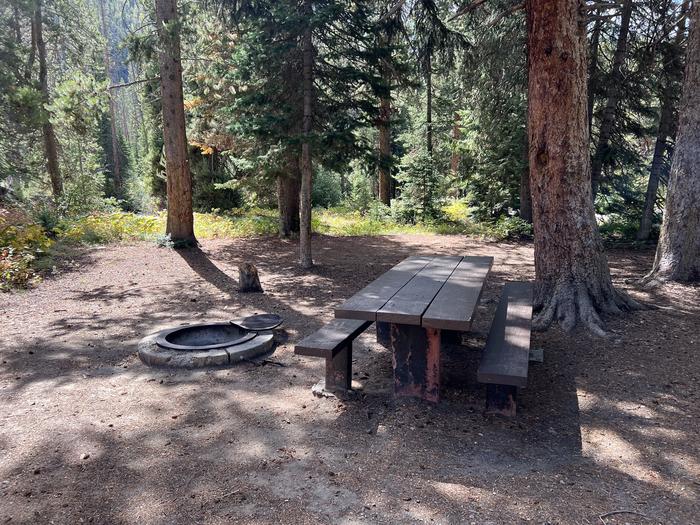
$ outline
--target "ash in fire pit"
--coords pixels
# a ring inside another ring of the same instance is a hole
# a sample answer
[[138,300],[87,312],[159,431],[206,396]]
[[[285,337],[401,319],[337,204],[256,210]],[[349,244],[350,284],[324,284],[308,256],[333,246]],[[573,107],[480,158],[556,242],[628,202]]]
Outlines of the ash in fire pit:
[[261,331],[250,330],[229,322],[230,323],[215,323],[184,326],[165,330],[145,337],[138,345],[139,358],[146,364],[153,366],[164,366],[192,368],[229,365],[268,353],[273,348],[274,338],[271,330]]
[[241,344],[256,337],[258,332],[248,331],[230,323],[195,325],[175,328],[160,332],[156,338],[156,344],[161,347],[176,350],[195,351],[217,349]]

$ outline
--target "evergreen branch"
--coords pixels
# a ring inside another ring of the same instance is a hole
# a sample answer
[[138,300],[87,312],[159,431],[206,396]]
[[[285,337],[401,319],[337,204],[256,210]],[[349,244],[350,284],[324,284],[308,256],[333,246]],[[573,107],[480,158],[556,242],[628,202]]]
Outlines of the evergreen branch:
[[488,0],[474,0],[474,1],[461,7],[448,21],[449,23],[459,17],[469,13],[477,8],[486,2]]
[[390,8],[388,12],[386,13],[379,19],[379,23],[385,22],[387,20],[391,18],[404,6],[405,0],[397,0],[394,5]]

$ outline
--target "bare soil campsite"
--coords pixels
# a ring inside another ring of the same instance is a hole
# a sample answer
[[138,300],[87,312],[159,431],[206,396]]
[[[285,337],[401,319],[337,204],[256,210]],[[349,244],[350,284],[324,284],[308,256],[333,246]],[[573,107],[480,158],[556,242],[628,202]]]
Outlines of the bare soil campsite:
[[[652,250],[608,250],[614,284],[653,308],[606,319],[609,336],[601,339],[580,328],[567,335],[557,327],[533,334],[532,347],[544,349],[544,362],[531,364],[528,386],[520,392],[517,418],[483,416],[485,389],[474,380],[474,369],[504,280],[533,278],[533,256],[531,243],[496,243],[463,236],[400,235],[377,237],[314,237],[316,265],[311,272],[298,269],[296,243],[271,237],[204,241],[199,249],[173,250],[142,242],[86,249],[58,264],[57,271],[34,289],[2,295],[0,311],[0,523],[292,523],[470,523],[691,524],[700,517],[699,368],[700,289],[695,285],[670,284],[653,288],[640,287],[638,278],[653,262]],[[293,355],[294,343],[332,319],[332,309],[407,255],[454,253],[495,257],[475,320],[474,339],[443,351],[444,388],[438,405],[393,396],[391,352],[378,344],[370,329],[356,341],[353,366],[356,395],[344,399],[315,397],[310,389],[323,375],[323,362]],[[284,317],[275,351],[264,359],[219,369],[183,370],[147,367],[136,357],[137,342],[148,333],[184,323],[227,320],[256,312],[275,312]],[[247,261],[256,264],[265,294],[237,293],[237,265]]]

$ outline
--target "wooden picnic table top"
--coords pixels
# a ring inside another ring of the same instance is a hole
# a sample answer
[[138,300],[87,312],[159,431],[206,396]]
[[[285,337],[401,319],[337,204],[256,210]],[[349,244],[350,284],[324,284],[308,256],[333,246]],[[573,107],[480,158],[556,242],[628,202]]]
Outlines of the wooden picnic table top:
[[483,286],[493,263],[493,257],[475,256],[411,256],[396,265],[335,309],[335,317],[429,327],[439,329],[466,331],[470,329]]

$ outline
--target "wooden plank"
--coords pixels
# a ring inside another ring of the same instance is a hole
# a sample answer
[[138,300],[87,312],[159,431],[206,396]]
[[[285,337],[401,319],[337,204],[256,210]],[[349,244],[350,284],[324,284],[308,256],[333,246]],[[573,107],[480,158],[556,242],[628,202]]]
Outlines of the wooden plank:
[[504,287],[501,298],[487,340],[486,345],[477,374],[478,381],[484,383],[525,387],[527,383],[531,329],[532,307],[532,284],[522,282],[508,282]]
[[343,304],[335,309],[335,318],[359,319],[372,321],[376,321],[376,312],[380,309],[407,283],[432,260],[433,256],[411,256],[399,263],[354,295]]
[[470,330],[478,303],[487,277],[493,263],[493,257],[470,256],[463,258],[423,315],[422,320],[422,326],[446,330],[465,331]]
[[421,317],[447,280],[462,259],[462,256],[444,256],[436,257],[419,272],[384,305],[377,313],[376,319],[380,321],[421,326]]
[[294,353],[300,355],[319,357],[333,357],[344,345],[346,341],[354,339],[366,329],[372,322],[367,321],[348,319],[335,319],[305,338],[295,346]]

